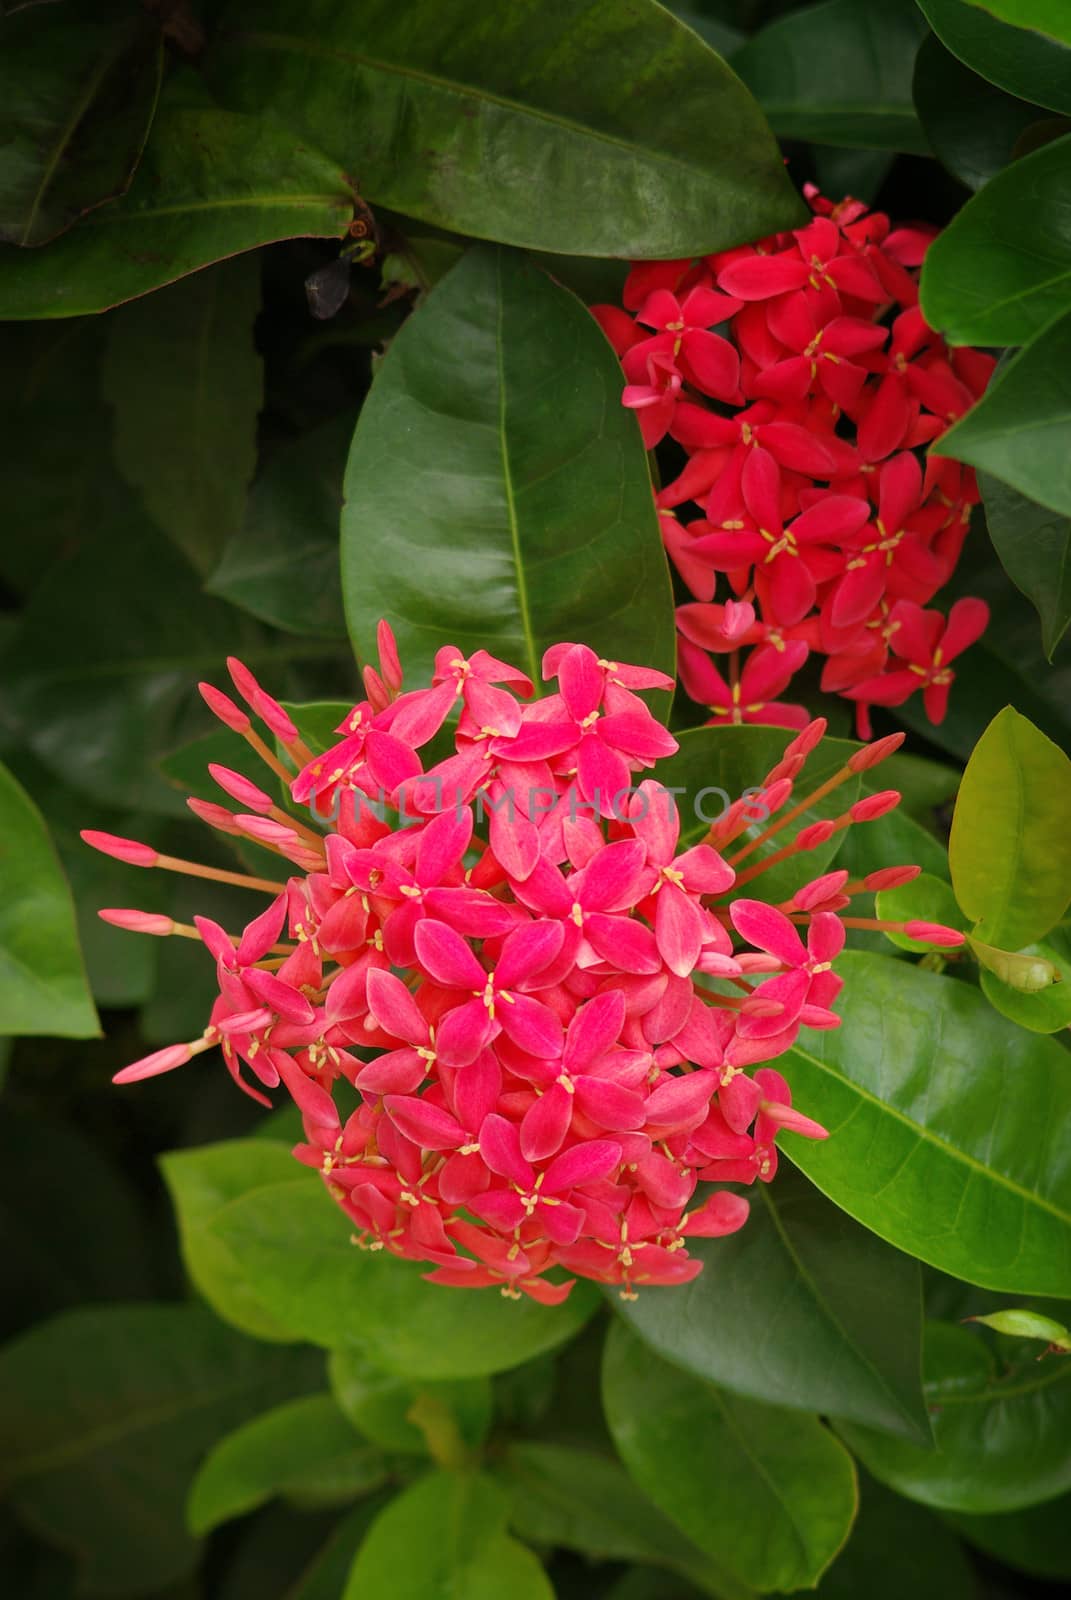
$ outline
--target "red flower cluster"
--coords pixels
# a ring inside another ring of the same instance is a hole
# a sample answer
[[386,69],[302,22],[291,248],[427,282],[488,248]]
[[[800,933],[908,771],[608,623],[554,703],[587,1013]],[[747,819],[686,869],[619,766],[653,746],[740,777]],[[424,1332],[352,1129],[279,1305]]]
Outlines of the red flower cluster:
[[[87,831],[87,843],[133,865],[190,872],[266,891],[269,905],[238,935],[203,917],[190,928],[157,913],[109,909],[100,915],[123,928],[200,938],[214,959],[220,991],[202,1038],[158,1051],[117,1074],[122,1083],[169,1071],[216,1044],[239,1086],[267,1105],[262,1088],[285,1086],[305,1121],[297,1158],[318,1171],[366,1246],[430,1263],[432,1281],[561,1301],[571,1285],[544,1276],[550,1267],[617,1285],[684,1283],[701,1269],[684,1248],[688,1238],[732,1233],[747,1218],[747,1200],[724,1186],[773,1177],[779,1129],[823,1138],[824,1130],[792,1108],[788,1083],[768,1066],[806,1027],[831,1028],[845,926],[879,924],[844,915],[853,894],[910,880],[917,868],[893,868],[854,883],[843,870],[824,873],[777,907],[740,893],[771,865],[895,806],[894,790],[856,801],[839,818],[807,824],[779,849],[772,843],[816,798],[794,796],[795,781],[825,728],[814,721],[794,738],[758,793],[732,803],[699,843],[679,849],[680,816],[668,791],[636,775],[677,746],[635,691],[673,686],[665,674],[600,659],[582,644],[548,650],[543,669],[558,690],[525,706],[534,684],[485,652],[439,651],[432,688],[405,692],[392,635],[382,626],[380,671],[366,670],[367,697],[340,725],[340,743],[313,759],[287,713],[238,661],[230,664],[236,689],[283,746],[298,773],[285,765],[228,695],[202,684],[207,704],[283,777],[306,822],[230,768],[210,769],[240,810],[190,800],[194,812],[222,831],[255,841],[299,870],[278,883],[171,859],[144,844]],[[900,734],[859,751],[820,791],[823,797],[898,747]],[[456,709],[452,754],[425,772],[420,754]],[[952,931],[909,922],[904,931],[945,943],[961,942]]]
[[[801,728],[809,712],[779,699],[812,650],[826,656],[820,687],[856,701],[859,735],[869,737],[869,705],[899,705],[920,687],[932,722],[942,720],[953,675],[949,662],[983,632],[989,613],[982,600],[959,601],[943,637],[941,613],[923,609],[954,571],[978,494],[972,470],[925,449],[981,395],[995,366],[992,357],[972,349],[949,350],[919,310],[917,277],[932,234],[921,228],[890,229],[889,219],[848,198],[835,207],[807,188],[815,219],[802,229],[704,258],[635,265],[625,285],[624,306],[595,306],[594,313],[624,364],[623,404],[635,410],[648,449],[669,434],[689,457],[683,471],[656,495],[665,546],[695,601],[678,608],[681,677],[688,694],[713,712],[711,722],[760,722]],[[693,501],[704,515],[682,523],[678,509]],[[707,653],[729,655],[728,682]],[[755,647],[741,670],[740,648]]]

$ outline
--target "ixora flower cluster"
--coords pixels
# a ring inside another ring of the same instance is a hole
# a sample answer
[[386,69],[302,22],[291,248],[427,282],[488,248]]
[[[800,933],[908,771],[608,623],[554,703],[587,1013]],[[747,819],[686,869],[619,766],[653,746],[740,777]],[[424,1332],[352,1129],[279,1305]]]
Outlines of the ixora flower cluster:
[[[176,860],[138,843],[89,830],[87,843],[134,866],[173,869],[264,891],[269,903],[238,935],[203,917],[190,927],[153,912],[102,910],[105,920],[131,930],[200,938],[215,962],[220,992],[202,1037],[138,1060],[116,1076],[123,1084],[169,1071],[217,1044],[235,1082],[267,1106],[262,1089],[286,1088],[305,1121],[297,1159],[316,1169],[366,1246],[428,1263],[432,1281],[560,1302],[572,1284],[544,1276],[552,1268],[621,1286],[685,1283],[702,1267],[685,1249],[689,1238],[730,1234],[746,1221],[748,1202],[730,1187],[773,1177],[779,1129],[824,1138],[824,1129],[792,1107],[788,1082],[770,1066],[804,1027],[831,1028],[841,979],[831,970],[849,927],[885,925],[844,914],[854,894],[909,881],[918,868],[889,868],[852,883],[845,871],[825,872],[777,906],[752,898],[766,869],[896,805],[896,791],[874,794],[789,835],[808,807],[896,749],[902,734],[862,748],[812,796],[796,797],[797,779],[826,726],[815,720],[795,736],[759,791],[730,804],[702,841],[680,850],[680,817],[671,794],[651,778],[632,779],[677,748],[636,691],[673,687],[663,673],[600,659],[582,644],[548,650],[542,669],[557,691],[530,703],[531,680],[485,652],[439,651],[432,687],[405,693],[393,637],[380,626],[380,670],[365,669],[367,698],[344,719],[337,745],[313,758],[288,714],[238,661],[229,663],[235,687],[294,765],[277,756],[236,702],[208,684],[200,687],[209,707],[262,757],[309,819],[300,819],[239,772],[213,765],[212,776],[240,809],[190,799],[190,808],[211,826],[264,847],[298,870],[277,882]],[[457,710],[452,754],[424,771],[420,754]],[[930,924],[903,923],[904,932],[953,945],[962,935]]]
[[[825,656],[820,687],[855,701],[859,737],[870,738],[869,706],[899,706],[920,688],[931,722],[944,718],[955,657],[979,637],[989,618],[984,601],[960,600],[947,618],[926,606],[955,569],[978,493],[972,469],[925,451],[982,394],[995,364],[990,356],[969,348],[950,350],[927,324],[918,305],[918,271],[933,234],[919,227],[891,229],[888,218],[849,198],[833,206],[809,186],[804,190],[816,215],[804,228],[697,260],[642,263],[633,267],[624,289],[624,307],[598,306],[593,311],[624,364],[623,404],[635,410],[648,449],[669,435],[688,457],[682,471],[657,494],[664,543],[694,600],[678,608],[681,679],[691,698],[712,710],[712,722],[760,722],[800,728],[809,720],[806,707],[779,699],[812,651]],[[699,505],[703,515],[681,521],[681,507]],[[714,656],[728,656],[728,680],[715,666]]]

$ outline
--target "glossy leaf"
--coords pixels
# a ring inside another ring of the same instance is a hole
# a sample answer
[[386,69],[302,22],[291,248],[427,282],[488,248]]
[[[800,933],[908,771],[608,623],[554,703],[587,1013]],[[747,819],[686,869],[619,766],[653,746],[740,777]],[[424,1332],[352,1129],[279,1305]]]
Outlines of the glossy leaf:
[[211,1232],[211,1222],[231,1201],[245,1194],[292,1180],[295,1167],[286,1145],[267,1138],[230,1141],[169,1153],[160,1158],[160,1165],[176,1213],[183,1263],[195,1287],[226,1321],[259,1339],[289,1342],[295,1337],[281,1319],[272,1314],[241,1271],[236,1258],[224,1242]]
[[[944,879],[923,872],[909,883],[898,888],[879,892],[875,897],[875,916],[884,921],[895,922],[924,921],[964,931],[970,926],[960,909],[953,889]],[[900,932],[888,931],[884,935],[894,946],[914,952],[925,952],[936,948],[932,942],[912,938]]]
[[509,1445],[503,1463],[503,1485],[512,1493],[511,1526],[521,1537],[538,1547],[564,1547],[594,1559],[656,1564],[689,1579],[701,1591],[724,1600],[747,1600],[752,1592],[740,1585],[681,1534],[680,1530],[639,1491],[618,1461],[594,1451],[568,1446],[521,1440]]
[[1021,28],[1028,27],[1071,46],[1071,21],[1064,0],[969,0],[972,4],[984,6],[984,10],[1006,22]]
[[829,144],[928,153],[927,141],[916,116],[911,89],[913,58],[926,28],[913,0],[884,0],[880,6],[860,5],[854,0],[823,0],[776,18],[734,53],[733,66],[757,97],[779,138],[807,139]]
[[[780,759],[793,734],[780,729],[744,725],[737,727],[693,727],[678,734],[679,752],[658,764],[656,779],[672,795],[680,815],[680,837],[682,848],[698,843],[735,800],[761,788],[765,777]],[[773,867],[757,879],[762,897],[775,902],[790,895],[802,884],[826,871],[845,835],[841,832],[825,845]],[[826,738],[809,760],[797,786],[797,803],[836,773],[858,747],[849,741]],[[834,792],[801,815],[797,827],[839,815],[860,796],[860,779],[853,776]],[[784,840],[776,835],[741,866],[754,864],[778,849]],[[759,818],[730,853],[762,833],[770,820]]]
[[[996,1010],[1021,1026],[1042,1033],[1054,1033],[1071,1026],[1071,963],[1064,951],[1047,942],[1035,942],[1007,960],[1029,966],[1039,963],[1054,969],[1058,976],[1042,987],[1027,991],[1022,986],[1022,973],[1015,973],[1016,983],[1009,983],[1002,963],[1000,971],[993,970],[994,964],[984,965],[980,975],[980,982],[983,993]],[[977,955],[977,941],[972,941],[972,947]]]
[[980,75],[1020,98],[1056,111],[1071,111],[1071,81],[1068,49],[1054,39],[1031,29],[1009,25],[970,0],[917,0],[935,32],[953,54]]
[[328,637],[346,637],[339,578],[339,518],[342,505],[342,482],[355,419],[349,411],[315,427],[278,451],[251,487],[241,525],[228,542],[207,586],[214,593],[285,631]]
[[814,1585],[846,1540],[856,1511],[856,1484],[851,1459],[816,1418],[746,1400],[689,1376],[662,1361],[620,1322],[609,1331],[603,1370],[603,1400],[610,1429],[625,1465],[638,1486],[698,1545],[742,1581],[761,1590],[790,1590]]
[[5,766],[0,763],[0,878],[4,884],[0,902],[0,1033],[85,1038],[99,1034],[99,1023],[89,990],[79,944],[70,891],[40,811]]
[[[226,1247],[240,1279],[292,1335],[329,1347],[349,1345],[382,1369],[409,1378],[470,1378],[514,1366],[572,1336],[592,1312],[598,1298],[588,1285],[578,1284],[563,1307],[547,1308],[526,1300],[516,1305],[493,1291],[448,1291],[423,1279],[421,1266],[382,1254],[358,1251],[350,1241],[351,1227],[313,1178],[302,1178],[255,1188],[219,1209],[206,1228],[211,1236]],[[208,1297],[227,1315],[214,1290]]]
[[109,321],[109,345],[104,367],[104,393],[115,413],[115,457],[126,478],[140,492],[152,517],[204,575],[214,567],[225,542],[242,525],[247,487],[255,466],[257,421],[262,401],[262,364],[254,346],[253,325],[260,307],[260,261],[248,257],[226,262],[120,309]]
[[155,112],[163,65],[162,37],[154,20],[106,0],[89,19],[71,3],[5,9],[0,32],[0,242],[37,247],[71,226],[80,216],[120,194],[129,186]]
[[1071,1579],[1071,1494],[1061,1498],[1001,1515],[974,1515],[963,1513],[945,1513],[944,1520],[969,1542],[1006,1565],[1044,1578]]
[[1012,582],[1029,598],[1040,616],[1043,648],[1050,662],[1071,620],[1071,518],[1031,501],[999,479],[982,472],[979,477],[989,534],[1002,564]]
[[1002,480],[1032,499],[1064,515],[1071,515],[1071,400],[1066,387],[1066,375],[1071,357],[1071,312],[1067,313],[1012,359],[981,400],[934,445],[936,453],[952,456]]
[[978,1592],[975,1576],[963,1546],[938,1517],[896,1494],[865,1474],[860,1472],[860,1512],[847,1544],[823,1577],[816,1592],[820,1600],[858,1600],[863,1594],[870,1600],[961,1600],[977,1600]]
[[220,1435],[260,1410],[314,1385],[314,1367],[307,1352],[274,1349],[239,1337],[201,1308],[177,1304],[105,1307],[72,1311],[35,1327],[0,1351],[0,1415],[5,1445],[3,1472],[14,1509],[34,1528],[75,1553],[84,1590],[136,1596],[155,1590],[193,1570],[198,1550],[182,1519],[185,1496],[200,1459]]
[[935,33],[924,40],[916,57],[913,90],[916,108],[933,152],[945,167],[971,189],[979,189],[1011,162],[1017,139],[1042,115],[1037,106],[1004,91],[965,65],[943,45]]
[[755,1185],[748,1222],[740,1232],[724,1239],[693,1242],[688,1251],[704,1261],[702,1274],[670,1296],[642,1292],[635,1302],[612,1302],[627,1324],[664,1358],[698,1377],[737,1393],[795,1409],[853,1418],[925,1442],[929,1437],[929,1421],[922,1400],[920,1362],[922,1304],[918,1264],[884,1245],[823,1197],[802,1175],[785,1166],[771,1185]]
[[670,583],[655,516],[646,460],[636,423],[620,404],[620,367],[593,319],[576,299],[516,253],[477,247],[439,284],[394,341],[360,415],[346,472],[342,535],[343,590],[351,638],[360,657],[373,656],[376,624],[384,616],[395,629],[404,662],[415,680],[429,674],[436,649],[450,642],[467,654],[481,646],[523,668],[540,685],[543,650],[561,639],[588,643],[601,655],[673,670],[674,640]]
[[[624,14],[615,0],[581,0],[548,8],[541,0],[488,0],[476,10],[445,8],[424,0],[418,12],[379,0],[356,7],[331,0],[309,0],[297,15],[285,0],[239,0],[228,8],[208,63],[211,80],[227,104],[271,111],[360,177],[361,194],[371,202],[459,233],[568,254],[660,258],[707,252],[800,223],[799,207],[760,109],[718,55],[652,0],[637,0]],[[640,92],[621,93],[632,82]]]
[[133,184],[121,201],[93,213],[49,249],[30,254],[12,249],[0,251],[0,317],[11,319],[75,316],[104,310],[172,282],[211,263],[278,240],[295,237],[343,237],[352,216],[352,192],[340,168],[270,118],[184,105],[176,95],[174,105],[162,105]]
[[955,896],[982,941],[1013,952],[1044,935],[1059,920],[1071,899],[1071,842],[1066,823],[1071,804],[1071,761],[1055,744],[1010,706],[988,726],[971,756],[961,784],[951,827],[949,857]]
[[785,1056],[782,1066],[799,1108],[829,1129],[830,1138],[816,1145],[786,1132],[781,1139],[785,1153],[838,1205],[897,1247],[969,1282],[1012,1293],[1071,1296],[1071,1159],[1061,1132],[1071,1111],[1071,1078],[1063,1049],[994,1016],[983,996],[968,985],[883,956],[846,952],[837,964],[846,986],[837,1004],[842,1028],[811,1035]]
[[1071,1363],[1056,1358],[1039,1364],[1032,1346],[1010,1371],[999,1371],[980,1337],[964,1327],[928,1323],[924,1360],[926,1391],[933,1415],[937,1449],[925,1452],[906,1442],[853,1425],[838,1424],[838,1430],[874,1475],[905,1496],[936,1508],[981,1513],[1004,1513],[1061,1495],[1071,1486],[1071,1459],[1065,1446],[1071,1421]]
[[1068,134],[1022,157],[996,176],[958,212],[928,250],[921,277],[921,305],[928,322],[954,344],[1022,345],[1071,308],[1071,138]]
[[200,1468],[189,1492],[187,1521],[194,1535],[206,1534],[221,1523],[244,1514],[278,1495],[296,1494],[303,1498],[346,1499],[365,1493],[384,1481],[387,1466],[381,1454],[360,1437],[329,1394],[312,1394],[274,1408],[248,1422],[216,1444]]
[[449,1595],[451,1600],[495,1600],[508,1595],[511,1600],[553,1600],[553,1591],[538,1559],[505,1531],[508,1502],[500,1489],[489,1478],[473,1474],[436,1472],[410,1486],[379,1514],[361,1547],[340,1600],[364,1600],[368,1595],[389,1594],[393,1600],[429,1600],[432,1595]]
[[478,1448],[490,1427],[492,1412],[492,1387],[486,1377],[415,1383],[376,1367],[347,1345],[330,1352],[329,1375],[336,1402],[355,1427],[381,1448],[406,1453],[427,1454],[429,1446],[428,1426],[452,1429],[463,1447]]

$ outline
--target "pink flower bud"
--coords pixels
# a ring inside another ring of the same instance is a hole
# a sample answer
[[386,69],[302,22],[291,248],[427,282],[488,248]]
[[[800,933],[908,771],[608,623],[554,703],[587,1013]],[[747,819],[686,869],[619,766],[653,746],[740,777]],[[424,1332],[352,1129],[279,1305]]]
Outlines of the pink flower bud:
[[199,819],[215,829],[233,836],[240,836],[241,830],[235,823],[233,814],[224,807],[214,803],[201,800],[195,797],[188,797],[186,803],[188,807]]
[[863,798],[851,807],[848,814],[853,823],[862,823],[877,819],[899,806],[901,797],[899,791],[887,790]]
[[797,848],[802,851],[807,851],[817,848],[828,841],[836,831],[835,823],[830,820],[816,822],[805,827],[797,834],[795,842]]
[[825,735],[828,725],[827,718],[817,717],[801,730],[786,748],[785,757],[799,755],[805,758],[812,753]]
[[737,640],[755,624],[755,610],[748,602],[741,602],[730,599],[725,604],[722,622],[722,630],[728,640]]
[[273,819],[255,815],[240,814],[236,815],[235,820],[244,834],[266,845],[282,848],[305,848],[301,840],[295,830]]
[[760,796],[756,797],[753,805],[762,805],[771,813],[780,810],[792,794],[793,784],[791,776],[782,776],[771,781],[769,779]]
[[154,867],[159,859],[159,853],[148,845],[97,830],[82,830],[80,835],[84,842],[102,853],[131,865],[141,867]]
[[237,733],[243,733],[251,727],[250,718],[225,694],[209,683],[202,682],[198,685],[200,694],[214,715],[228,727]]
[[254,709],[275,736],[285,745],[296,743],[300,740],[299,730],[280,703],[263,691],[258,691],[254,703]]
[[169,916],[132,909],[107,908],[98,910],[98,916],[108,924],[130,931],[157,936],[171,935],[175,924]]
[[869,770],[897,751],[904,742],[906,734],[900,731],[868,744],[851,756],[847,764],[853,774]]
[[227,657],[227,667],[235,687],[244,700],[255,710],[256,706],[255,702],[257,695],[261,692],[259,684],[252,672],[236,657]]
[[920,941],[944,947],[957,947],[965,944],[965,934],[944,925],[912,920],[903,924],[903,932],[907,937]]
[[920,875],[922,868],[913,864],[879,869],[867,875],[863,881],[863,887],[871,893],[900,887],[912,881]]
[[232,798],[252,811],[268,813],[273,807],[274,802],[271,796],[262,790],[243,775],[217,763],[208,763],[208,771],[216,783]]
[[377,642],[381,677],[388,687],[396,693],[402,688],[403,675],[394,634],[386,620],[381,620],[377,627]]
[[114,1075],[112,1081],[117,1084],[124,1084],[159,1075],[175,1069],[190,1060],[193,1052],[189,1043],[168,1046],[134,1062]]

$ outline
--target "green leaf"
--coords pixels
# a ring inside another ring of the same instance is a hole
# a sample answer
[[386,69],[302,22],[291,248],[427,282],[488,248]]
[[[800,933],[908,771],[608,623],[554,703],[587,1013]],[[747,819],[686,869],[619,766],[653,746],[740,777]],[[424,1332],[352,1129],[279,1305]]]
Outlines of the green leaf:
[[[1021,1026],[1042,1033],[1053,1033],[1071,1026],[1071,959],[1053,944],[1036,942],[1014,955],[998,952],[1003,962],[984,962],[980,977],[982,991],[996,1010]],[[1028,971],[1039,963],[1055,971],[1057,977],[1049,980],[1046,986],[1030,991],[1022,988],[1023,972],[1014,970],[1021,965]],[[981,962],[985,953],[978,950],[979,941],[971,939],[971,947]],[[1009,965],[1017,983],[1007,982]]]
[[860,1474],[860,1513],[846,1546],[817,1587],[820,1600],[887,1600],[978,1600],[975,1576],[962,1546],[937,1517],[888,1490],[873,1478]]
[[1020,28],[1031,28],[1071,46],[1071,20],[1064,0],[970,0],[971,4],[981,6],[986,12]]
[[[751,791],[760,789],[768,772],[779,762],[793,734],[781,729],[745,725],[689,728],[677,734],[680,750],[657,765],[658,782],[673,796],[681,818],[680,840],[683,848],[699,842],[732,802]],[[799,887],[828,869],[845,835],[841,832],[825,845],[769,869],[757,879],[760,894],[772,902],[789,897]],[[772,854],[802,826],[839,815],[860,796],[860,779],[854,775],[832,794],[806,810],[784,835],[776,835],[741,864],[742,871]],[[798,803],[836,773],[859,746],[848,741],[826,738],[810,758],[797,784],[793,803]],[[731,854],[764,831],[769,820],[757,820],[733,846]]]
[[840,1207],[889,1242],[966,1281],[1014,1294],[1071,1295],[1071,1165],[1060,1143],[1071,1109],[1071,1078],[1061,1046],[994,1017],[982,995],[968,985],[886,957],[848,951],[837,963],[846,985],[838,1003],[842,1028],[815,1034],[785,1056],[782,1068],[800,1108],[830,1130],[828,1140],[817,1143],[782,1134],[785,1153]]
[[71,894],[39,810],[6,768],[0,763],[0,876],[4,885],[0,903],[0,1033],[84,1038],[99,1035],[99,1024],[90,993],[79,946]]
[[1031,600],[1040,617],[1043,648],[1050,662],[1071,620],[1071,521],[1066,514],[1057,513],[1026,498],[1009,485],[985,473],[978,475],[989,533],[1004,570],[1020,590]]
[[935,33],[924,39],[916,58],[913,91],[916,108],[933,152],[949,172],[973,190],[980,188],[1010,163],[1018,138],[1040,117],[1038,107],[1007,93],[969,69],[943,45]]
[[342,238],[352,217],[352,191],[340,168],[269,118],[181,104],[162,105],[133,184],[121,201],[93,213],[49,249],[29,255],[12,247],[0,251],[0,317],[11,319],[66,317],[99,312],[177,280],[209,264],[271,242],[299,236]]
[[382,1455],[360,1437],[329,1394],[312,1394],[272,1409],[230,1433],[215,1446],[199,1470],[191,1488],[187,1506],[187,1523],[194,1535],[206,1534],[221,1523],[242,1515],[278,1495],[322,1496],[352,1498],[375,1488],[386,1479],[386,1464]]
[[195,1287],[226,1321],[259,1339],[289,1342],[295,1337],[287,1326],[270,1312],[240,1269],[237,1258],[211,1230],[211,1222],[235,1198],[291,1180],[295,1169],[287,1146],[266,1138],[228,1141],[161,1155],[160,1165],[176,1214],[184,1266]]
[[414,1409],[421,1400],[424,1408],[416,1410],[418,1417],[429,1413],[428,1401],[448,1419],[465,1445],[474,1448],[481,1444],[492,1422],[492,1389],[487,1377],[416,1383],[380,1370],[348,1346],[331,1351],[328,1367],[331,1384],[338,1405],[361,1433],[384,1449],[406,1453],[427,1454],[429,1443],[428,1432],[414,1420]]
[[346,637],[339,578],[339,524],[344,470],[356,416],[349,411],[311,429],[274,455],[250,489],[243,522],[227,544],[206,588],[283,630],[323,637]]
[[1071,355],[1071,311],[1019,352],[990,386],[983,398],[933,445],[934,452],[964,461],[1018,489],[1022,494],[1066,516],[1071,514],[1071,399],[1065,383]]
[[[899,808],[872,822],[846,830],[846,836],[837,857],[838,867],[848,869],[854,879],[890,865],[919,865],[927,874],[949,881],[947,852],[943,844],[914,818]],[[886,763],[872,775],[875,780],[874,790],[888,768]],[[889,773],[890,786],[896,786],[896,779]]]
[[71,226],[83,214],[124,192],[131,181],[155,113],[163,66],[163,44],[158,24],[119,3],[99,3],[91,21],[72,4],[54,4],[23,8],[0,21],[0,241],[23,246],[39,246]]
[[373,657],[376,623],[384,616],[396,630],[404,667],[417,680],[429,675],[436,649],[450,642],[467,654],[482,646],[520,666],[539,685],[544,649],[564,639],[588,643],[602,656],[675,671],[672,596],[639,429],[620,403],[621,375],[617,360],[591,316],[574,297],[517,254],[476,246],[437,286],[395,339],[359,417],[346,474],[342,534],[343,588],[350,633],[359,657]]
[[[969,925],[960,909],[952,888],[944,879],[923,872],[915,879],[901,887],[878,892],[875,898],[875,914],[880,920],[892,922],[926,921],[965,931]],[[886,931],[884,936],[899,948],[914,952],[925,952],[936,948],[931,941],[919,940],[898,932]]]
[[237,1336],[201,1308],[175,1304],[79,1309],[40,1324],[0,1351],[0,1423],[5,1441],[3,1472],[14,1509],[37,1531],[74,1552],[79,1563],[79,1590],[141,1596],[185,1575],[196,1563],[197,1549],[182,1520],[186,1493],[201,1458],[219,1436],[258,1411],[316,1383],[308,1352],[272,1349]]
[[1071,802],[1071,761],[1056,745],[1010,706],[988,726],[970,758],[961,785],[951,826],[949,861],[957,900],[982,941],[1013,951],[1043,936],[1059,920],[1071,899],[1071,843],[1066,824]]
[[248,257],[225,262],[117,311],[109,321],[109,345],[104,367],[104,395],[115,410],[115,458],[128,481],[142,493],[148,512],[203,575],[213,568],[227,539],[241,527],[247,487],[255,466],[257,418],[262,402],[262,364],[254,346],[253,325],[260,307],[260,262]]
[[963,1513],[945,1513],[944,1520],[969,1542],[1006,1565],[1045,1578],[1071,1579],[1071,1495],[1006,1514],[977,1516]]
[[920,281],[921,306],[928,322],[954,344],[1022,345],[1071,308],[1071,138],[1070,134],[1022,157],[996,176],[957,213],[928,249]]
[[591,1450],[539,1442],[519,1441],[509,1445],[502,1464],[502,1483],[512,1496],[511,1526],[522,1538],[538,1547],[564,1547],[594,1559],[656,1564],[691,1580],[700,1591],[727,1600],[747,1600],[751,1594],[696,1547],[640,1492],[617,1461]]
[[473,1474],[436,1472],[409,1487],[380,1513],[363,1542],[340,1600],[365,1600],[369,1595],[388,1594],[395,1600],[428,1600],[439,1595],[459,1600],[553,1600],[553,1589],[535,1556],[505,1532],[508,1503],[501,1490],[487,1478]]
[[968,1321],[982,1324],[1000,1333],[1014,1337],[1041,1340],[1052,1348],[1055,1353],[1066,1354],[1071,1352],[1071,1336],[1067,1327],[1051,1318],[1026,1309],[1011,1308],[997,1312],[971,1317]]
[[664,1358],[696,1376],[740,1394],[795,1409],[848,1417],[925,1442],[931,1435],[922,1397],[920,1367],[922,1304],[918,1264],[886,1246],[829,1202],[800,1174],[785,1166],[772,1185],[757,1185],[746,1227],[728,1239],[696,1241],[689,1251],[705,1262],[702,1274],[669,1297],[646,1291],[633,1302],[612,1302],[627,1324]]
[[935,32],[953,54],[980,75],[1022,99],[1056,111],[1071,111],[1071,56],[1060,42],[1029,29],[1011,26],[967,0],[917,0]]
[[[358,1251],[350,1241],[350,1225],[311,1176],[254,1188],[216,1211],[205,1231],[228,1250],[239,1280],[295,1338],[305,1338],[327,1347],[350,1346],[378,1367],[406,1378],[470,1378],[512,1367],[569,1339],[593,1312],[598,1298],[591,1286],[579,1283],[564,1306],[547,1308],[528,1300],[514,1304],[493,1291],[452,1292],[424,1280],[420,1266],[382,1253]],[[214,1283],[208,1297],[226,1315]]]
[[762,113],[724,61],[652,0],[635,0],[624,13],[616,0],[580,0],[549,12],[540,0],[486,0],[479,8],[447,8],[423,0],[418,9],[372,0],[358,7],[309,0],[298,13],[284,0],[239,0],[228,8],[207,67],[224,101],[251,110],[266,106],[356,175],[366,200],[463,234],[567,254],[657,258],[707,253],[802,222],[803,218]]
[[928,1323],[924,1362],[927,1397],[933,1412],[936,1450],[924,1451],[904,1441],[854,1425],[838,1424],[838,1430],[874,1476],[909,1498],[936,1508],[981,1513],[1012,1511],[1063,1494],[1071,1485],[1071,1456],[1065,1447],[1071,1422],[1071,1363],[1057,1360],[1039,1364],[1032,1348],[1009,1370],[999,1373],[980,1338],[966,1329],[941,1323]]
[[912,0],[884,0],[880,6],[859,5],[856,0],[822,0],[775,19],[734,53],[733,66],[758,99],[779,138],[806,139],[828,144],[929,154],[928,143],[916,116],[911,89],[913,61],[926,27]]
[[856,1482],[851,1459],[816,1418],[746,1400],[691,1377],[659,1360],[623,1323],[615,1323],[609,1332],[603,1370],[603,1397],[608,1423],[625,1465],[638,1486],[700,1547],[744,1582],[760,1590],[812,1587],[846,1540],[857,1508]]

